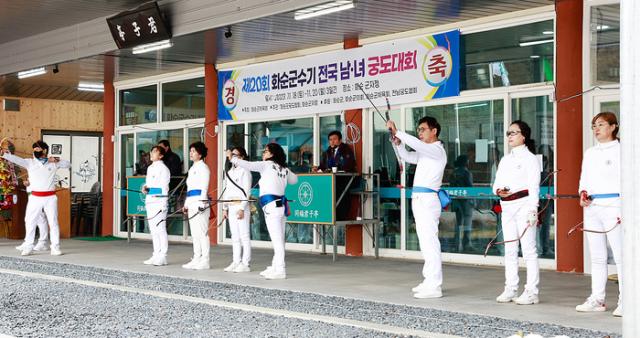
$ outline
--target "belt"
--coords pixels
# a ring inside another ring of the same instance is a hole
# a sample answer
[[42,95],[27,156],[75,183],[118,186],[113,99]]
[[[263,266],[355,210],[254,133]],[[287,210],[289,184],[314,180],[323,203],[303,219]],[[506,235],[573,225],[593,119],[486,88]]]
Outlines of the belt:
[[620,194],[618,193],[607,193],[605,194],[597,194],[589,195],[588,198],[589,200],[598,199],[612,198],[616,198],[620,197]]
[[259,202],[261,206],[262,207],[263,207],[269,203],[279,200],[281,201],[285,208],[285,215],[288,216],[290,215],[289,207],[288,205],[288,201],[284,195],[283,196],[273,195],[264,195],[259,197]]
[[202,192],[202,190],[200,189],[196,189],[192,190],[188,190],[187,193],[187,197],[200,196]]
[[506,197],[500,197],[501,201],[511,201],[515,200],[529,196],[528,190],[525,189],[514,193]]
[[49,196],[55,195],[56,192],[54,191],[33,191],[30,193],[34,196],[44,197]]
[[437,193],[438,191],[425,187],[415,186],[413,187],[412,188],[412,192],[425,193]]
[[162,189],[160,188],[150,187],[146,188],[148,189],[147,195],[158,195],[162,194]]

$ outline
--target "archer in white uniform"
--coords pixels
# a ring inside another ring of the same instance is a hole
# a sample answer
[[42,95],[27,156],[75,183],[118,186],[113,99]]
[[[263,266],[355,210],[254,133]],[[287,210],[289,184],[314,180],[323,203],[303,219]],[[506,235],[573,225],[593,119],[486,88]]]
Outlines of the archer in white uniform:
[[[250,210],[248,199],[250,195],[252,177],[250,170],[232,164],[230,169],[226,173],[223,201],[224,218],[228,219],[231,235],[233,250],[233,259],[231,264],[223,270],[227,272],[234,272],[238,273],[250,271],[251,250],[250,235]],[[248,157],[245,149],[241,147],[236,147],[232,149],[232,156],[244,160]]]
[[[437,193],[441,187],[444,171],[447,161],[447,155],[442,143],[438,138],[441,128],[436,119],[428,116],[418,120],[418,135],[419,139],[396,129],[395,122],[387,121],[387,126],[395,138],[394,142],[400,156],[404,161],[417,165],[416,169],[412,194],[412,206],[420,248],[425,262],[422,270],[423,280],[420,284],[412,289],[415,298],[437,298],[442,297],[442,267],[440,242],[438,236],[438,226],[442,208]],[[412,148],[412,152],[407,151],[403,143]]]
[[162,160],[164,153],[164,149],[158,146],[151,147],[150,156],[152,163],[147,169],[146,180],[142,190],[146,195],[145,200],[146,213],[153,244],[153,255],[143,264],[159,266],[167,265],[168,239],[166,227],[166,221],[168,209],[168,194],[169,190],[170,174],[169,170]]
[[[517,304],[524,305],[538,304],[539,300],[538,296],[539,268],[536,241],[537,212],[539,201],[539,191],[541,166],[534,153],[534,143],[531,137],[531,129],[525,122],[517,120],[509,126],[507,133],[508,143],[512,151],[501,159],[492,188],[501,199],[502,217],[502,229],[505,242],[505,287],[503,293],[496,298],[496,302],[505,303],[513,301]],[[518,271],[518,242],[520,243],[527,270],[527,280],[523,293],[518,297],[519,280]]]
[[35,230],[39,219],[43,211],[46,216],[50,227],[51,255],[57,256],[62,254],[60,247],[60,236],[58,220],[57,199],[55,185],[56,184],[55,175],[58,168],[69,168],[72,164],[68,161],[59,159],[52,157],[47,158],[49,146],[44,141],[37,141],[33,145],[34,158],[24,159],[3,151],[3,158],[15,164],[27,169],[30,181],[30,186],[32,191],[28,201],[25,216],[25,225],[26,231],[25,240],[23,244],[22,255],[30,255],[34,249],[33,244],[35,236]]
[[583,304],[576,306],[576,310],[580,312],[597,312],[606,311],[605,300],[605,293],[608,271],[608,260],[607,241],[611,247],[617,269],[619,294],[618,305],[612,315],[621,317],[623,313],[622,301],[623,283],[622,258],[623,232],[621,221],[621,201],[620,197],[621,187],[620,144],[617,135],[619,126],[615,114],[608,112],[604,112],[595,116],[592,120],[592,127],[597,144],[586,151],[584,155],[579,186],[580,198],[580,204],[584,209],[584,231],[589,244],[589,249],[591,260],[591,294]]
[[208,233],[209,229],[209,225],[210,207],[208,203],[208,189],[210,177],[210,170],[203,160],[207,155],[207,149],[203,142],[195,142],[189,146],[190,150],[189,154],[193,164],[189,170],[186,182],[187,186],[187,195],[184,208],[183,210],[187,212],[193,244],[193,259],[188,263],[183,265],[182,268],[200,270],[210,268],[210,242]]
[[283,150],[281,146],[275,143],[271,143],[266,145],[262,156],[264,161],[252,162],[242,160],[236,157],[232,157],[232,152],[227,149],[227,156],[233,164],[251,171],[259,172],[261,177],[259,181],[260,189],[260,201],[264,214],[265,220],[274,250],[274,256],[272,260],[272,265],[260,274],[267,279],[282,279],[286,278],[285,260],[285,239],[284,235],[286,218],[288,210],[288,205],[284,195],[287,184],[296,184],[299,178],[290,170],[286,166],[286,158]]

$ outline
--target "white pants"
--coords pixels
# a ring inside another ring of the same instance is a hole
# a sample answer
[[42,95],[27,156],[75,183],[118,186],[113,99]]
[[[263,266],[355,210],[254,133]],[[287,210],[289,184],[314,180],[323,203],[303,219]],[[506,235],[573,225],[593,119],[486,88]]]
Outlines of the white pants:
[[[605,292],[608,274],[608,264],[607,239],[612,250],[618,274],[619,288],[619,300],[622,299],[623,282],[622,273],[622,256],[623,236],[622,225],[618,225],[606,234],[585,232],[588,241],[591,260],[592,295],[597,299],[604,301],[605,297]],[[584,229],[599,231],[607,231],[613,227],[621,216],[621,211],[619,207],[603,206],[592,205],[584,208]]]
[[263,210],[268,232],[273,246],[274,254],[271,267],[277,272],[285,272],[285,240],[284,235],[286,218],[284,214],[285,208],[283,207],[276,207],[276,200],[264,206]]
[[[191,205],[186,206],[188,209],[189,225],[193,243],[193,259],[201,257],[209,261],[210,255],[209,256],[210,249],[210,241],[208,233],[209,227],[210,208],[199,203]],[[198,207],[206,208],[202,211],[199,211]]]
[[[539,268],[536,241],[536,224],[531,225],[527,229],[529,214],[532,210],[521,203],[502,204],[502,222],[503,236],[505,241],[514,240],[521,236],[526,228],[526,231],[520,240],[523,256],[526,264],[527,274],[525,289],[538,295],[539,273]],[[516,289],[519,287],[518,262],[518,241],[505,243],[505,288]]]
[[418,193],[412,195],[412,209],[416,225],[416,229],[421,252],[424,259],[424,265],[422,270],[422,274],[424,279],[423,283],[427,288],[434,289],[441,287],[443,278],[442,271],[441,249],[438,234],[439,219],[441,214],[441,206],[436,193]]
[[[249,205],[248,205],[243,209],[241,209],[239,205],[229,205],[228,214],[229,225],[230,229],[233,248],[233,263],[242,263],[245,265],[249,265],[251,258],[250,227],[250,219],[251,217]],[[244,210],[244,215],[243,219],[237,219],[238,210]]]
[[29,248],[33,248],[33,244],[35,239],[35,235],[36,227],[39,227],[41,232],[40,237],[45,236],[43,240],[46,240],[47,228],[46,222],[43,222],[43,211],[49,225],[51,245],[55,247],[59,247],[60,241],[60,236],[58,220],[57,200],[57,196],[44,196],[46,197],[30,195],[28,201],[26,210],[25,221],[26,234],[25,235],[25,243]]
[[42,245],[46,245],[49,235],[49,229],[48,224],[45,213],[44,212],[40,212],[36,220],[36,222],[39,234],[38,241],[40,243],[42,243]]
[[166,204],[157,202],[153,203],[146,202],[146,210],[150,233],[151,233],[153,246],[153,256],[162,257],[166,257],[168,249],[168,239],[166,227],[167,225],[166,220],[168,211]]

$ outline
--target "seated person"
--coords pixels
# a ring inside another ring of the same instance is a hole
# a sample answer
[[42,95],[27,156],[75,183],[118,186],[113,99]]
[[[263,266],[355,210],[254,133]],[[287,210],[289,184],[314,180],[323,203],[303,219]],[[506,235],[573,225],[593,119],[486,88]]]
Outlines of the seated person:
[[[321,162],[320,166],[313,171],[322,172],[331,172],[333,167],[337,167],[337,171],[352,173],[357,172],[356,167],[356,158],[350,146],[342,142],[342,133],[336,130],[329,133],[328,137],[329,143],[328,149],[322,153]],[[348,213],[351,208],[351,195],[347,192],[340,202],[336,206],[336,220],[347,220]],[[342,193],[347,187],[351,178],[347,176],[337,176],[335,181],[336,191],[336,202]],[[356,187],[360,180],[352,180],[351,188]]]

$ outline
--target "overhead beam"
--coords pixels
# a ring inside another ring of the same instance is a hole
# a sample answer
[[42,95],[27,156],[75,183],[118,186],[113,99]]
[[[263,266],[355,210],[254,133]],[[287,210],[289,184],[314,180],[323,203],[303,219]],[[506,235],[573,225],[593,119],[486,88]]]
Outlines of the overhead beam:
[[[78,24],[58,29],[26,38],[0,44],[0,75],[15,73],[22,70],[59,63],[102,54],[117,49],[109,31],[105,17]],[[180,36],[225,26],[240,22],[290,11],[326,2],[326,0],[238,0],[233,1],[219,0],[188,0],[184,1],[168,0],[160,2],[161,9],[168,14],[174,36]]]

